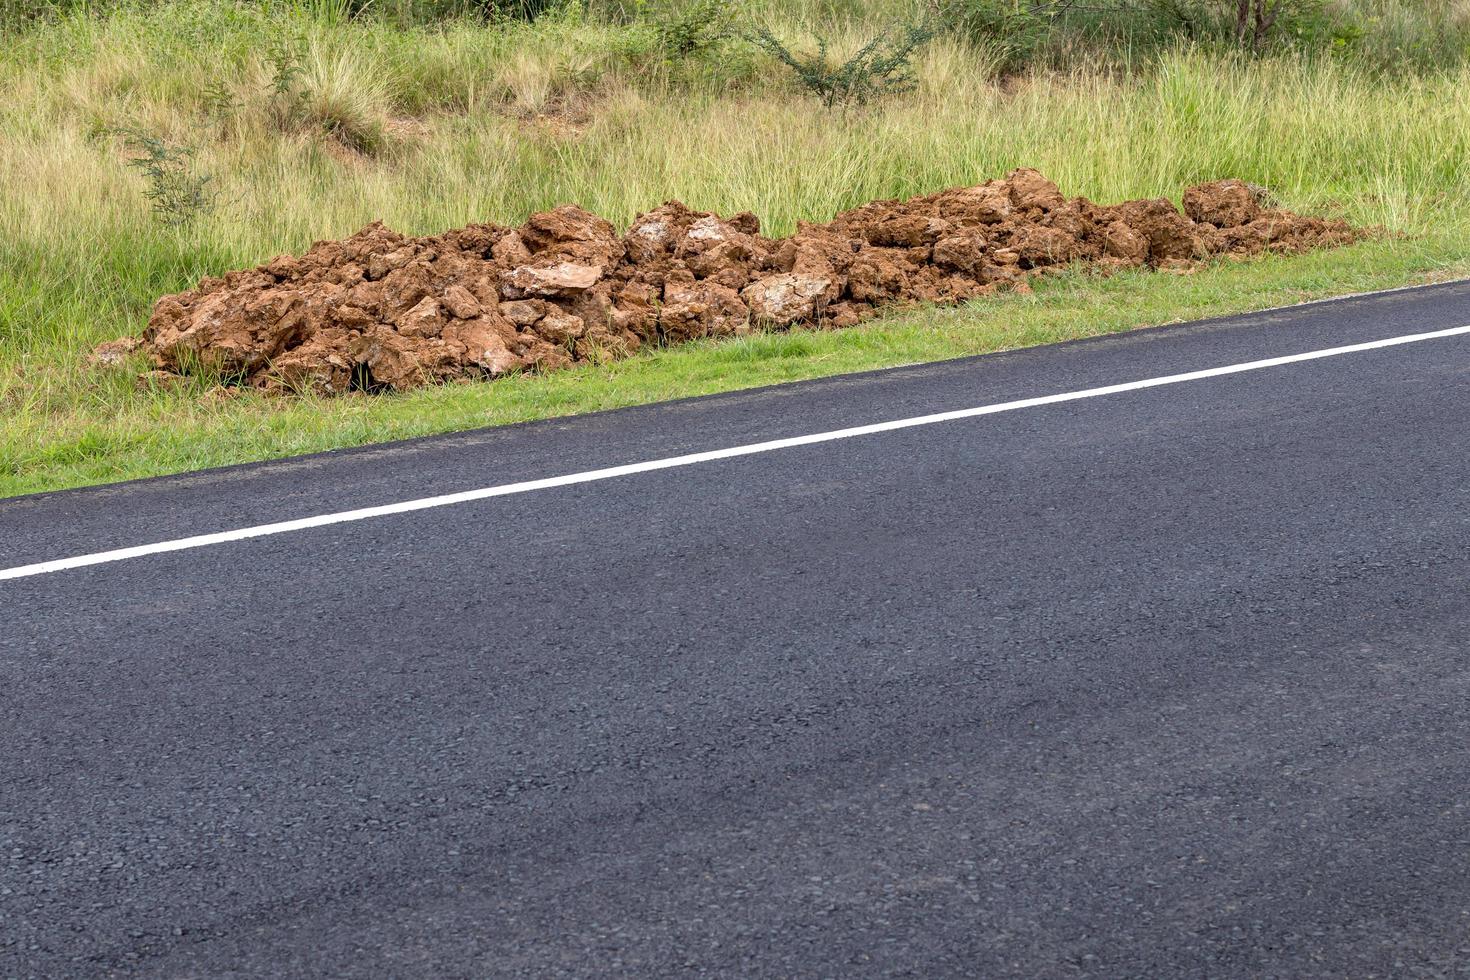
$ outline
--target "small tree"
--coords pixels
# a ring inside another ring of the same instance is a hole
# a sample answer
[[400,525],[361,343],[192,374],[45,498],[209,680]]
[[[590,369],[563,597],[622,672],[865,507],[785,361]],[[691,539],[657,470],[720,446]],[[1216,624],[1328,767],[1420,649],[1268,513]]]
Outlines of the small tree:
[[656,22],[654,28],[658,49],[666,60],[673,61],[706,55],[724,43],[731,35],[730,14],[723,0],[692,0],[680,8],[672,9]]
[[890,39],[886,33],[876,36],[845,61],[838,63],[829,58],[827,42],[819,37],[817,41],[817,51],[813,54],[793,52],[765,28],[756,29],[752,40],[791,69],[800,83],[829,109],[842,104],[861,104],[877,97],[911,90],[915,85],[912,57],[934,37],[934,32],[925,26],[908,26],[897,39]]
[[193,152],[190,148],[170,145],[161,138],[143,130],[130,129],[119,131],[128,148],[135,155],[127,161],[128,165],[140,171],[149,184],[144,196],[151,202],[153,213],[165,225],[176,227],[188,224],[198,217],[212,212],[217,206],[218,196],[211,186],[212,176],[195,173],[191,164]]

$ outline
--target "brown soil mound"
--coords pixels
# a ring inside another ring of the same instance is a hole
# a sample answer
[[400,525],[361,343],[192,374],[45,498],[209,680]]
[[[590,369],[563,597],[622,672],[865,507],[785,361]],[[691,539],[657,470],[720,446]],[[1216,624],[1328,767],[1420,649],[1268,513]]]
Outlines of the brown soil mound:
[[1231,179],[1187,189],[1182,214],[1165,198],[1104,206],[1064,195],[1035,170],[1019,169],[1000,180],[908,200],[872,202],[782,239],[765,239],[751,213],[724,218],[671,201],[638,217],[624,237],[598,216],[571,205],[534,215],[518,229],[478,224],[426,238],[404,237],[376,222],[344,241],[318,242],[301,258],[285,256],[158,300],[142,342],[158,368],[179,373],[200,365],[260,386],[326,392],[401,389],[452,378],[485,377],[624,355],[647,343],[741,334],[759,326],[853,325],[885,307],[915,301],[951,303],[981,297],[1079,261],[1102,267],[1185,267],[1211,256],[1308,249],[1354,242],[1364,233],[1345,224],[1264,208],[1259,188]]

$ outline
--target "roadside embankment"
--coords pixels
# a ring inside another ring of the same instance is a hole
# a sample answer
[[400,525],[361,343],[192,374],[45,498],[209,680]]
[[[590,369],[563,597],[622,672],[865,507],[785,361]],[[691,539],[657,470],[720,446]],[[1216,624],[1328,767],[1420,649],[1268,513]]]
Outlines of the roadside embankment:
[[901,201],[874,201],[780,239],[765,238],[750,212],[725,218],[671,201],[639,216],[621,237],[610,222],[571,204],[533,215],[517,229],[479,223],[431,237],[407,238],[375,222],[346,240],[318,242],[301,257],[283,256],[158,300],[143,336],[102,345],[99,357],[115,357],[142,345],[157,371],[185,374],[200,368],[251,386],[327,394],[406,389],[443,380],[545,370],[628,355],[645,345],[742,334],[756,327],[845,327],[904,303],[957,303],[1027,286],[1027,279],[1082,264],[1107,270],[1140,267],[1187,270],[1212,257],[1300,251],[1355,242],[1366,233],[1345,223],[1271,209],[1264,189],[1233,179],[1190,187],[1183,194],[1183,213],[1164,197],[1102,206],[1080,197],[1068,198],[1037,170],[1019,169],[1000,179]]

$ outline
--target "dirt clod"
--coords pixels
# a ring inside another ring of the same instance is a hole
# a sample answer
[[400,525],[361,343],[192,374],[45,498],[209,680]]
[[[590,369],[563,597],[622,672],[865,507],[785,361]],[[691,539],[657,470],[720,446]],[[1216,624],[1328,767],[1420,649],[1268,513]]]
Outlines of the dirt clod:
[[143,342],[138,337],[127,336],[99,344],[87,355],[86,361],[89,366],[97,368],[111,368],[123,364],[136,351],[141,347]]
[[[1186,189],[1183,213],[1163,197],[1105,206],[1064,195],[1036,170],[1020,169],[999,180],[901,201],[876,201],[840,214],[827,224],[804,224],[788,239],[766,239],[749,212],[725,218],[671,201],[637,217],[623,237],[607,221],[570,204],[532,216],[519,228],[474,224],[433,237],[407,238],[375,222],[346,240],[318,242],[301,257],[280,256],[254,269],[235,271],[158,300],[141,343],[157,370],[182,374],[199,366],[259,387],[325,393],[400,390],[438,381],[556,368],[630,354],[642,345],[745,333],[753,327],[850,326],[889,306],[918,302],[953,303],[1007,290],[1025,290],[1027,278],[1081,262],[1109,270],[1130,267],[1188,269],[1213,256],[1287,252],[1352,243],[1366,233],[1345,224],[1270,209],[1260,188],[1232,179]],[[127,345],[112,341],[93,356],[97,363],[121,360]]]

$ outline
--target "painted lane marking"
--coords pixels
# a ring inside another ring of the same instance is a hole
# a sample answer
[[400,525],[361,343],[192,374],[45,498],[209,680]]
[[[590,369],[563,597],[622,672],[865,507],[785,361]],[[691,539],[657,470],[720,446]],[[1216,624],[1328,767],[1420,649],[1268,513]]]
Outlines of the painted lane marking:
[[356,521],[608,479],[892,431],[1237,374],[1308,361],[1468,334],[1470,325],[1456,327],[1141,380],[835,430],[483,488],[207,534],[0,569],[0,580],[17,579],[89,566]]

